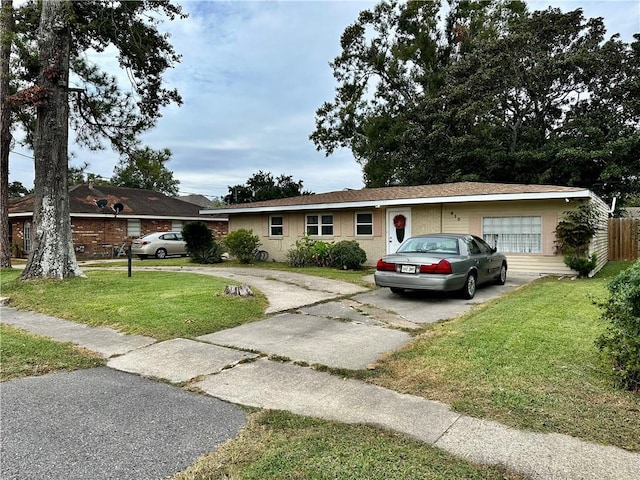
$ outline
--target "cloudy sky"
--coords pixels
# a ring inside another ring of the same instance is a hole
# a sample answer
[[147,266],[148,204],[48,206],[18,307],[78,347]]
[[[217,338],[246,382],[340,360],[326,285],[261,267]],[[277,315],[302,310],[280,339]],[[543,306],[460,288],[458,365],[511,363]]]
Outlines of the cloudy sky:
[[[166,109],[156,128],[145,135],[143,143],[155,149],[170,148],[173,158],[166,164],[180,182],[180,194],[198,193],[211,197],[227,195],[229,185],[242,184],[258,170],[270,172],[276,177],[283,173],[304,182],[304,189],[317,193],[343,189],[363,187],[361,169],[348,151],[340,151],[329,157],[318,151],[308,137],[314,128],[315,110],[325,102],[333,99],[335,84],[329,64],[340,52],[339,39],[345,28],[355,21],[359,12],[374,5],[373,1],[346,0],[288,1],[184,1],[180,2],[190,17],[164,26],[171,34],[171,42],[183,58],[181,63],[166,75],[167,83],[180,91],[185,104]],[[610,0],[552,1],[530,1],[530,9],[542,9],[552,5],[566,11],[582,7],[587,17],[603,17],[609,34],[620,33],[624,41],[630,42],[634,33],[640,32],[640,2],[636,0]],[[81,150],[71,143],[72,165],[89,162],[88,171],[110,179],[119,157],[109,150],[97,153]],[[17,146],[10,157],[10,181],[19,181],[29,189],[33,186],[32,153]]]

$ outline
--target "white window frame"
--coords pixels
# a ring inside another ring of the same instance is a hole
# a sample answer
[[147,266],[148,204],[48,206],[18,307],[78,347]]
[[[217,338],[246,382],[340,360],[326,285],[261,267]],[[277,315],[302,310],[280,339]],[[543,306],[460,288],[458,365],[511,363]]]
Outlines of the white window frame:
[[491,216],[483,217],[482,224],[483,239],[491,246],[496,247],[503,253],[530,254],[542,254],[542,216],[532,215],[530,216]]
[[[284,217],[281,215],[273,215],[269,217],[269,237],[275,237],[279,238],[284,236]],[[274,219],[281,219],[279,224],[274,223]],[[279,233],[275,233],[278,231],[279,228]]]
[[[331,213],[320,213],[316,214],[310,214],[305,216],[305,231],[307,236],[312,237],[332,237],[334,234],[334,215]],[[309,217],[317,217],[317,223],[309,223]],[[309,233],[309,228],[311,227],[317,229],[317,234]],[[323,217],[331,217],[331,223],[324,223],[325,218]],[[329,228],[331,229],[331,233],[325,233],[325,229]]]
[[171,227],[171,231],[174,232],[181,232],[184,225],[184,222],[179,220],[172,220]]
[[[354,220],[355,220],[355,235],[362,237],[372,237],[374,232],[373,225],[374,220],[373,217],[373,212],[365,211],[361,212],[356,212]],[[370,221],[368,222],[359,221],[359,215],[370,215]],[[359,233],[359,227],[370,227],[370,233]]]
[[127,219],[127,236],[130,237],[140,237],[141,235],[141,220],[139,219]]

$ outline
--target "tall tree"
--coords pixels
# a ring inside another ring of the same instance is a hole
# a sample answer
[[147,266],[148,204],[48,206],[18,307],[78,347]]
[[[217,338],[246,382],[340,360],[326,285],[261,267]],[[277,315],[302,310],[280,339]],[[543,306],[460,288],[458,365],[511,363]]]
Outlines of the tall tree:
[[169,161],[171,157],[171,152],[168,148],[160,151],[155,151],[149,147],[144,148],[136,150],[121,159],[119,164],[114,170],[114,174],[111,179],[112,184],[118,186],[144,189],[158,192],[173,196],[177,195],[179,182],[178,180],[173,178],[173,173],[165,167],[165,163]]
[[259,171],[249,178],[245,185],[228,186],[229,194],[223,198],[226,204],[239,204],[305,195],[311,192],[303,192],[303,180],[294,181],[292,176],[283,174],[274,179],[273,175],[269,172]]
[[[172,5],[169,0],[145,0],[136,2],[47,0],[43,2],[29,2],[16,12],[16,48],[20,54],[17,58],[15,73],[22,81],[33,85],[10,96],[11,103],[24,111],[20,118],[27,133],[26,141],[34,146],[36,178],[34,184],[36,197],[34,219],[36,230],[32,251],[22,278],[52,277],[57,278],[80,275],[73,252],[68,207],[67,148],[69,124],[75,130],[78,144],[93,149],[104,148],[103,139],[119,152],[127,152],[136,148],[138,134],[155,125],[163,106],[182,102],[177,91],[163,88],[163,73],[180,59],[167,40],[168,36],[159,32],[157,26],[162,16],[170,20],[183,15],[180,7]],[[110,46],[117,48],[119,66],[126,70],[132,81],[133,92],[122,92],[116,79],[89,62],[86,51],[104,52]],[[29,110],[35,108],[37,112],[36,129],[31,128]],[[78,88],[69,89],[68,82],[70,70],[78,82]],[[34,36],[34,21],[39,21],[40,28]],[[70,105],[69,91],[74,94]]]
[[84,275],[77,264],[73,244],[68,197],[67,171],[68,163],[68,95],[70,39],[69,17],[71,13],[70,2],[58,1],[43,2],[39,31],[40,73],[37,84],[43,93],[37,107],[37,119],[34,141],[35,169],[34,192],[34,231],[32,235],[33,247],[22,275],[24,279],[44,277],[59,278]]
[[0,268],[11,268],[11,247],[9,239],[8,205],[9,191],[9,179],[8,175],[9,159],[9,151],[11,147],[11,138],[10,127],[11,123],[10,114],[11,107],[7,100],[9,93],[9,65],[11,49],[11,40],[13,33],[13,7],[12,0],[2,0],[0,6]]
[[341,38],[342,52],[331,64],[338,84],[334,101],[323,104],[316,114],[316,130],[310,135],[317,148],[330,154],[340,147],[349,148],[362,166],[367,186],[450,182],[459,180],[512,181],[527,183],[554,183],[588,187],[605,197],[638,189],[638,148],[638,101],[628,92],[638,91],[638,41],[629,46],[614,36],[606,42],[603,19],[585,19],[581,10],[563,13],[557,9],[529,12],[524,2],[454,0],[443,19],[438,2],[383,2],[370,11],[362,11],[357,21],[346,29]]

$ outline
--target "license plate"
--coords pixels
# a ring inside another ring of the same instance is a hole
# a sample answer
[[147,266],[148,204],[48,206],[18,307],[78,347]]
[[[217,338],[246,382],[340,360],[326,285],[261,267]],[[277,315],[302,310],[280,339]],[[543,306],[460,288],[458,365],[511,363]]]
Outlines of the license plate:
[[414,265],[401,265],[400,271],[401,273],[414,274],[416,273],[416,266]]

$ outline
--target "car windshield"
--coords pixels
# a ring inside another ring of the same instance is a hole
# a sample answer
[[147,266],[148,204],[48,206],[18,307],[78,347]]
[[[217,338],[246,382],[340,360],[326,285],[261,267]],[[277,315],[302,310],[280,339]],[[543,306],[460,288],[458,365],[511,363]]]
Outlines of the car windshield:
[[458,241],[454,238],[442,237],[416,237],[408,240],[400,246],[397,253],[426,253],[449,254],[459,255]]

